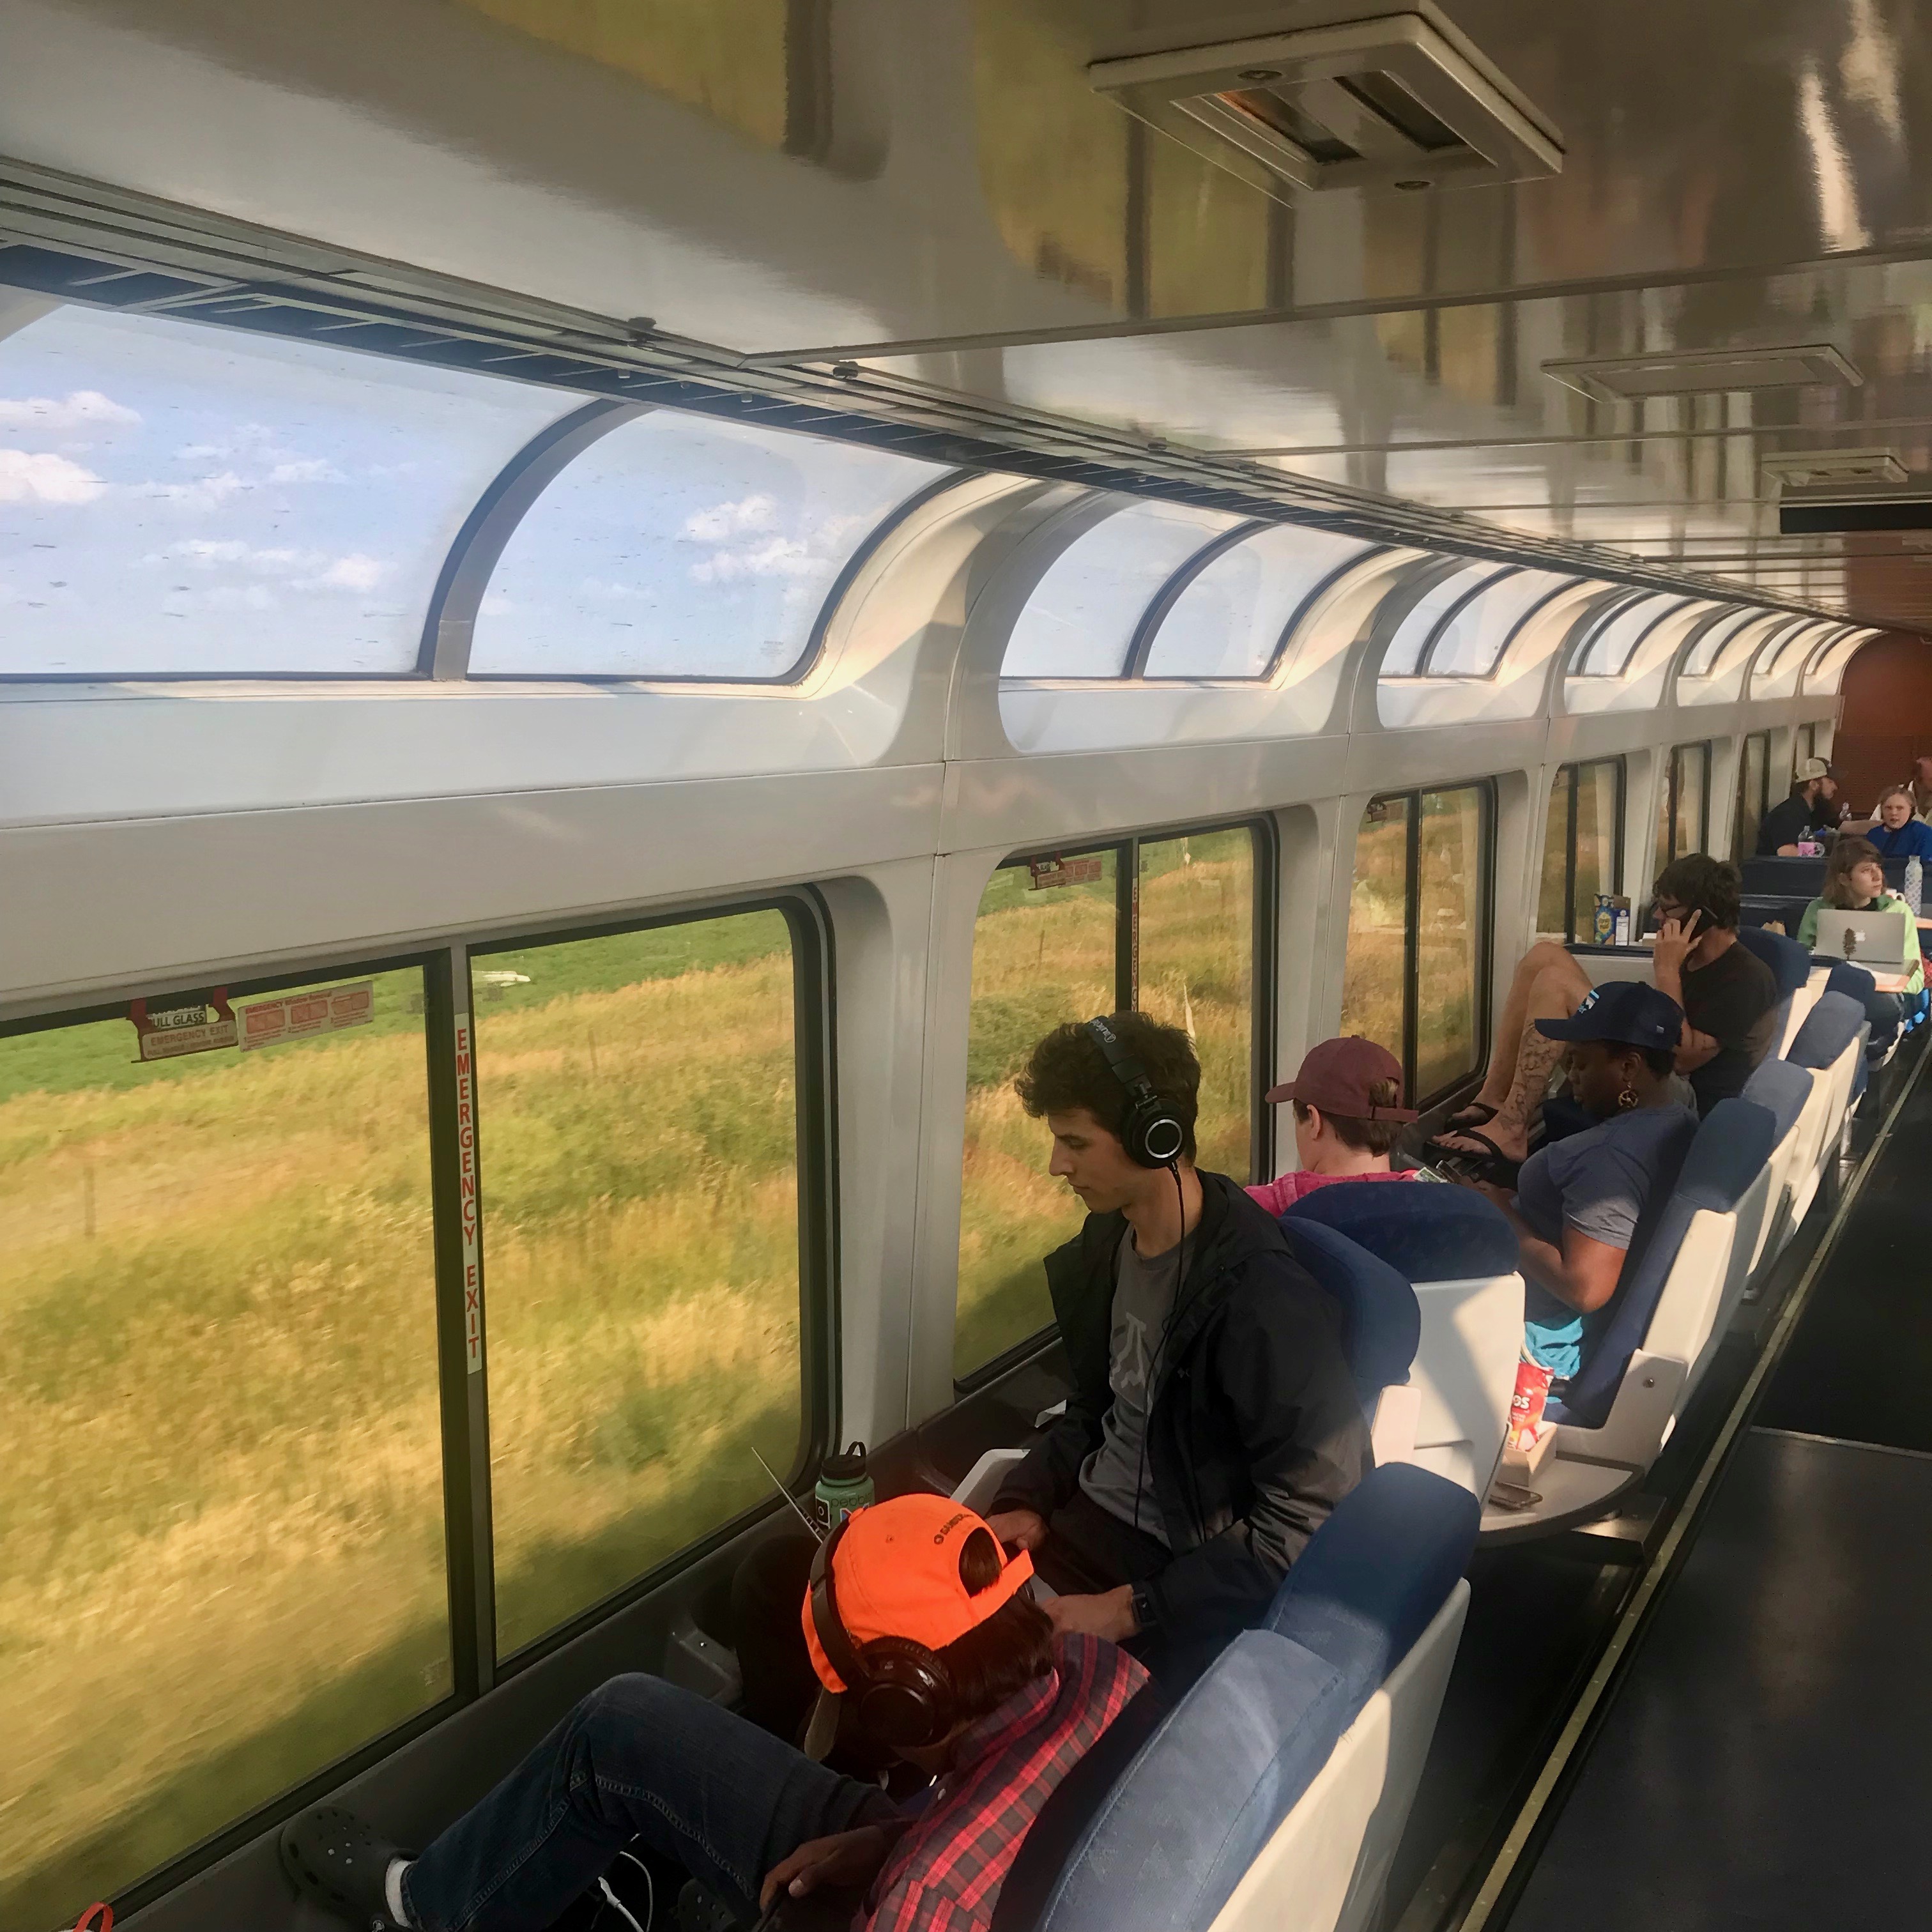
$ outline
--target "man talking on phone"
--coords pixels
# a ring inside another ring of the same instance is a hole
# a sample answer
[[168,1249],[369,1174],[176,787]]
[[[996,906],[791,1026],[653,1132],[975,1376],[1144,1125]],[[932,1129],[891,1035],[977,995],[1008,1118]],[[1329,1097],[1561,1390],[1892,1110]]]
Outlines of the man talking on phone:
[[1658,876],[1652,892],[1658,935],[1653,954],[1652,983],[1684,1008],[1685,1018],[1676,1070],[1688,1080],[1701,1118],[1720,1100],[1739,1095],[1754,1070],[1770,1051],[1778,994],[1771,970],[1737,940],[1741,890],[1736,869],[1703,854],[1692,854],[1676,859]]

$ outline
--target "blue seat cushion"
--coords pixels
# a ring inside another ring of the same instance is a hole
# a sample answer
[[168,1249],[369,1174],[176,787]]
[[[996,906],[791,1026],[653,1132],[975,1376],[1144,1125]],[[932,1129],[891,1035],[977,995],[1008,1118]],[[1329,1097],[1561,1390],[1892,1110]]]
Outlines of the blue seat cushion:
[[1796,1122],[1812,1092],[1812,1082],[1808,1071],[1784,1059],[1767,1059],[1753,1072],[1743,1089],[1742,1097],[1766,1108],[1774,1118],[1774,1144],[1781,1142]]
[[1809,950],[1788,935],[1770,933],[1755,926],[1738,928],[1738,941],[1772,970],[1780,999],[1787,998],[1806,984],[1812,967]]
[[1341,1183],[1317,1189],[1292,1206],[1281,1218],[1282,1226],[1315,1222],[1330,1228],[1388,1263],[1410,1283],[1481,1278],[1516,1271],[1520,1251],[1516,1236],[1496,1204],[1472,1190],[1424,1182],[1402,1185]]
[[1825,992],[1804,1020],[1785,1057],[1796,1065],[1816,1071],[1833,1065],[1857,1036],[1866,1017],[1862,1004],[1843,992]]
[[1330,1228],[1312,1221],[1298,1225],[1285,1218],[1282,1230],[1296,1258],[1342,1307],[1343,1349],[1364,1408],[1371,1408],[1383,1389],[1406,1382],[1420,1342],[1420,1306],[1409,1282],[1388,1263]]
[[1740,1097],[1720,1100],[1691,1135],[1687,1122],[1684,1155],[1673,1185],[1663,1175],[1645,1210],[1614,1297],[1604,1310],[1588,1319],[1581,1367],[1548,1412],[1556,1420],[1585,1427],[1600,1427],[1609,1414],[1631,1357],[1641,1347],[1691,1221],[1700,1210],[1731,1213],[1767,1164],[1776,1140],[1774,1117],[1767,1108]]
[[1040,1923],[1046,1932],[1204,1932],[1259,1852],[1330,1758],[1336,1742],[1437,1613],[1468,1562],[1480,1513],[1475,1498],[1460,1486],[1420,1468],[1396,1465],[1373,1472],[1336,1508],[1288,1574],[1262,1628],[1239,1635],[1157,1730],[1099,1808],[1069,1860]]
[[[1426,1469],[1406,1463],[1378,1468],[1347,1496],[1291,1569],[1270,1606],[1264,1626],[1341,1668],[1355,1669],[1364,1660],[1374,1684],[1384,1681],[1427,1628],[1468,1564],[1480,1522],[1480,1504],[1469,1491]],[[1402,1561],[1391,1562],[1390,1552],[1400,1551]]]

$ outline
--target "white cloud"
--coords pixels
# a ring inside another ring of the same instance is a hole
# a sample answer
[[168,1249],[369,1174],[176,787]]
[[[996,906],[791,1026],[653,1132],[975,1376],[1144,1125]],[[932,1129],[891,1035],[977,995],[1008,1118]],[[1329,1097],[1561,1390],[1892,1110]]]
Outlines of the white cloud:
[[722,503],[692,514],[683,524],[681,534],[687,538],[708,544],[720,544],[732,536],[770,528],[776,518],[777,504],[771,496],[760,494]]
[[334,560],[317,574],[298,580],[298,587],[305,589],[339,589],[357,591],[373,590],[389,573],[392,566],[386,562],[360,552],[347,554]]
[[188,511],[218,508],[236,494],[253,489],[256,485],[232,471],[228,470],[182,484],[153,481],[130,486],[136,495],[170,502]]
[[745,577],[823,578],[832,569],[830,560],[812,555],[810,547],[802,540],[776,537],[763,545],[735,550],[721,550],[692,566],[689,574],[700,583],[726,583]]
[[62,455],[0,448],[0,502],[34,502],[76,506],[94,501],[104,494],[108,485],[91,470]]
[[218,572],[284,583],[296,590],[368,592],[380,584],[393,570],[390,562],[358,551],[334,556],[324,551],[253,545],[238,539],[186,539],[146,556],[143,562],[208,573]]
[[326,458],[304,458],[278,463],[269,472],[268,480],[272,483],[338,481],[342,479],[342,472]]
[[137,412],[116,402],[98,390],[74,391],[62,400],[48,398],[0,398],[0,428],[28,428],[64,434],[100,424],[134,424],[142,420]]

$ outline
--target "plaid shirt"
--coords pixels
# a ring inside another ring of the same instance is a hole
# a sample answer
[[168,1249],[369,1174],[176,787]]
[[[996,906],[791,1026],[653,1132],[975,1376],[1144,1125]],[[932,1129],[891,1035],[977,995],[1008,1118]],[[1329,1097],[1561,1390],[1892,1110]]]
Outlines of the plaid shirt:
[[1076,1634],[1054,1639],[1054,1668],[962,1734],[951,1769],[936,1784],[928,1808],[912,1821],[883,1868],[856,1927],[869,1932],[986,1932],[1007,1871],[1046,1798],[1148,1678],[1144,1668],[1112,1643]]

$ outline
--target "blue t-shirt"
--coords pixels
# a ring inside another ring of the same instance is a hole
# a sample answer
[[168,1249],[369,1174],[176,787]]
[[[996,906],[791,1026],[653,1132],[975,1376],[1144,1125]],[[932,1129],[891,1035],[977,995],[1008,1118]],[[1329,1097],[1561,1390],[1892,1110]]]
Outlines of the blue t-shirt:
[[[1514,1206],[1533,1234],[1560,1249],[1566,1224],[1590,1239],[1628,1251],[1667,1151],[1696,1130],[1696,1116],[1681,1106],[1635,1108],[1544,1147],[1522,1165]],[[1562,1378],[1574,1376],[1580,1368],[1586,1319],[1532,1280],[1526,1280],[1526,1341],[1530,1358]]]
[[1932,858],[1932,826],[1915,818],[1894,831],[1876,824],[1864,835],[1884,858],[1919,858],[1922,862]]

